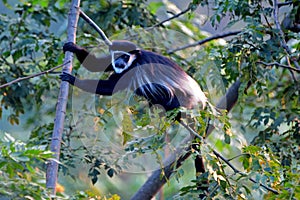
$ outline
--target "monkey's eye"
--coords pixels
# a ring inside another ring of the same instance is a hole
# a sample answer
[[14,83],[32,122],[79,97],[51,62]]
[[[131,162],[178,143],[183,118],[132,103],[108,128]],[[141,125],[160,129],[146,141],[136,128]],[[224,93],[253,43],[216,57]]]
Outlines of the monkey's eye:
[[128,62],[130,58],[130,56],[128,55],[123,55],[116,58],[118,59],[115,59],[115,62],[120,61],[125,62],[123,63],[128,63]]
[[132,63],[135,59],[136,58],[134,54],[130,54],[126,52],[120,51],[111,51],[112,59],[112,65],[116,73],[121,73],[125,70],[129,68]]

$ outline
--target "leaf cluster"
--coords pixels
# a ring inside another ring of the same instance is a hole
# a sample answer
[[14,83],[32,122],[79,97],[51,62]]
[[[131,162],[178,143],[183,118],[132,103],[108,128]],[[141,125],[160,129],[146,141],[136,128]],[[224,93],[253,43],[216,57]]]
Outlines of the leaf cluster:
[[[132,0],[124,1],[110,1],[102,0],[100,1],[94,1],[82,2],[82,7],[87,11],[86,14],[92,18],[96,23],[101,24],[101,28],[106,31],[106,35],[112,35],[117,33],[125,29],[130,28],[134,26],[143,27],[148,27],[152,25],[157,22],[156,16],[151,12],[147,8],[146,4],[147,0],[143,0],[131,1]],[[84,30],[90,30],[89,25],[83,23]]]
[[[0,13],[0,42],[1,51],[0,62],[1,67],[0,72],[0,85],[4,84],[20,77],[39,72],[57,65],[62,62],[62,55],[60,51],[60,45],[61,43],[58,39],[57,35],[50,31],[50,27],[59,17],[63,17],[62,10],[52,7],[53,10],[47,8],[47,6],[34,3],[23,2],[12,8],[14,12],[9,14]],[[51,81],[52,77],[49,75],[46,77],[17,83],[5,88],[1,89],[0,96],[2,106],[0,108],[0,118],[4,109],[12,111],[8,118],[10,124],[19,124],[19,116],[24,113],[26,109],[32,109],[33,104],[40,105],[45,91],[49,91],[53,86],[57,86],[57,82]],[[55,10],[59,15],[55,16],[52,12]]]
[[45,175],[44,170],[40,167],[44,164],[46,160],[52,158],[52,152],[46,150],[46,146],[36,146],[28,145],[14,138],[10,135],[6,133],[1,132],[0,145],[1,152],[0,153],[0,187],[0,197],[7,197],[15,199],[29,198],[40,199],[48,196],[47,191],[45,188]]

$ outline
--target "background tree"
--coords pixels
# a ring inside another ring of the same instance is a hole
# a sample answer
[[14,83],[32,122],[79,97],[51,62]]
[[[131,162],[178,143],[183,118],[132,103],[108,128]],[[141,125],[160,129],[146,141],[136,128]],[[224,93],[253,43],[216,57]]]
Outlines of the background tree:
[[[209,197],[214,198],[234,198],[248,199],[257,196],[270,199],[281,198],[300,199],[299,176],[299,90],[299,27],[300,5],[299,1],[213,1],[191,1],[184,5],[169,3],[140,1],[82,1],[81,8],[113,39],[129,39],[146,49],[161,53],[176,61],[199,82],[213,105],[222,96],[230,85],[238,79],[241,83],[238,102],[227,119],[224,115],[214,116],[209,112],[195,112],[200,134],[206,122],[202,119],[213,117],[216,130],[201,147],[201,153],[205,160],[206,173],[196,179],[192,170],[193,165],[190,158],[176,173],[164,189],[165,198],[185,198],[198,197],[200,192],[196,187],[203,177],[209,179]],[[170,130],[170,124],[155,120],[146,114],[134,113],[139,109],[130,104],[131,113],[123,106],[118,104],[118,95],[111,100],[97,97],[93,104],[86,103],[87,97],[74,88],[67,115],[61,153],[60,181],[66,190],[58,195],[68,195],[77,198],[100,195],[100,191],[108,195],[116,193],[125,199],[129,199],[145,180],[147,175],[125,175],[134,165],[136,170],[142,170],[138,162],[130,166],[120,165],[126,158],[139,157],[151,153],[157,157],[157,163],[161,163],[160,154],[163,149],[164,130]],[[15,83],[0,89],[1,106],[0,111],[1,121],[0,162],[1,184],[0,195],[14,198],[48,196],[43,182],[45,168],[43,164],[49,157],[48,147],[53,127],[54,109],[60,83],[57,74],[61,72],[57,70],[41,76]],[[25,76],[38,73],[62,64],[63,55],[61,48],[66,39],[66,20],[70,2],[65,0],[55,1],[3,1],[1,2],[0,29],[0,85]],[[92,47],[99,46],[105,52],[106,46],[82,19],[78,26],[78,41],[82,46]],[[202,29],[213,30],[208,28],[208,23],[218,30],[234,32],[225,44],[215,37],[203,44],[203,39],[208,37]],[[243,174],[235,172],[211,150],[216,150],[229,159]],[[87,173],[98,189],[92,186],[88,188],[80,184],[68,184],[69,177],[89,183]],[[81,69],[77,63],[72,71],[83,76],[107,76],[104,74],[90,74]],[[145,134],[145,130],[155,134],[145,140],[135,140],[136,134]],[[107,141],[113,141],[121,147],[122,151],[116,152]],[[261,183],[278,191],[278,196],[257,184]],[[166,11],[175,18],[164,23],[156,24],[168,17]],[[113,116],[120,116],[121,131]],[[78,101],[85,103],[82,107],[75,109]],[[210,15],[204,18],[202,12],[207,9]],[[27,190],[34,184],[38,190]],[[105,135],[106,141],[96,136]],[[250,177],[259,183],[252,184]],[[138,180],[129,185],[128,180]],[[4,132],[10,132],[16,139]]]

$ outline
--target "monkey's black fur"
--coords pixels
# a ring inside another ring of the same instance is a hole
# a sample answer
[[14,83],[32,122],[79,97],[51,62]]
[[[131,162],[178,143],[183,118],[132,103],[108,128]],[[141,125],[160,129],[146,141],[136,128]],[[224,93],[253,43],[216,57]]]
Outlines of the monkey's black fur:
[[[66,43],[63,48],[64,52],[69,51],[75,53],[78,59],[86,69],[93,72],[100,71],[116,71],[109,78],[108,80],[81,80],[67,73],[61,74],[60,78],[85,91],[101,95],[111,95],[114,93],[122,90],[133,91],[138,95],[145,97],[151,105],[156,104],[160,104],[167,111],[180,107],[192,108],[198,105],[205,107],[206,99],[198,84],[175,63],[169,59],[158,54],[148,51],[136,49],[135,44],[125,41],[115,41],[111,48],[111,52],[121,52],[121,55],[112,60],[111,57],[107,57],[97,58],[86,50],[73,43]],[[130,59],[130,65],[126,66]]]

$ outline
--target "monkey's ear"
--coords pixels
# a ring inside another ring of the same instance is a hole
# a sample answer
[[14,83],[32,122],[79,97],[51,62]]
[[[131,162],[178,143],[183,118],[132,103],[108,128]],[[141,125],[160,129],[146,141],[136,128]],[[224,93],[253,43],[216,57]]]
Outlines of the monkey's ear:
[[129,41],[125,40],[116,40],[112,42],[112,44],[109,49],[111,51],[122,51],[129,52],[137,49],[137,46],[133,43]]

